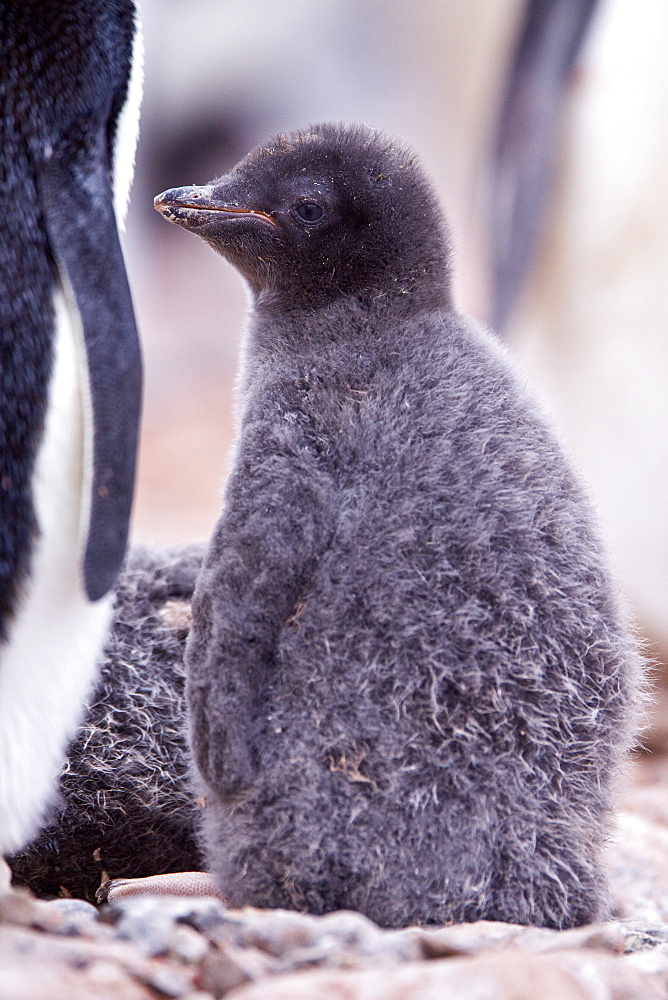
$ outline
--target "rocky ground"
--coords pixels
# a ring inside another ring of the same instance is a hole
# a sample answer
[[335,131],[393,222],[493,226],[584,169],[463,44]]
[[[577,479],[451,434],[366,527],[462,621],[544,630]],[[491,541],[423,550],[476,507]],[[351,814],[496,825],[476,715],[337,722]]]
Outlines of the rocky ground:
[[472,1000],[668,1000],[668,757],[645,756],[634,762],[608,857],[618,913],[610,922],[562,932],[487,922],[425,930],[383,931],[357,913],[339,913],[319,918],[281,911],[227,910],[216,900],[169,897],[125,899],[99,910],[80,900],[36,901],[18,893],[0,895],[0,1000],[155,1000],[159,998],[253,1000],[440,1000],[447,996]]

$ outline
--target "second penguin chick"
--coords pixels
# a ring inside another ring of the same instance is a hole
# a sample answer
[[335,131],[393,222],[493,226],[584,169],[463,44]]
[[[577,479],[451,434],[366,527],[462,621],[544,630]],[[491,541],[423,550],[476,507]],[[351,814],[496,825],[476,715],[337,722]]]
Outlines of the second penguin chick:
[[605,915],[608,897],[600,861],[618,758],[629,744],[640,664],[583,489],[540,410],[496,339],[456,312],[450,286],[451,250],[437,200],[412,153],[367,127],[322,125],[268,142],[211,185],[170,190],[155,200],[163,216],[199,235],[237,267],[251,288],[252,304],[240,384],[240,427],[221,517],[196,588],[187,658],[191,741],[207,800],[205,836],[209,863],[230,903],[295,908],[317,913],[352,907],[384,926],[492,919],[565,928]]

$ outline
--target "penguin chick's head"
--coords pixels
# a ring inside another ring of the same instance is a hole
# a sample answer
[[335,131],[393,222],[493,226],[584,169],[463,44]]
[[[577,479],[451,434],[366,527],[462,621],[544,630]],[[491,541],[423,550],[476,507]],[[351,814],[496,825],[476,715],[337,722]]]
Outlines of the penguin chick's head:
[[449,304],[449,248],[446,230],[435,195],[412,153],[369,127],[325,124],[279,137],[251,152],[230,172],[207,185],[175,188],[156,196],[155,207],[166,219],[198,235],[239,269],[255,294],[293,308],[313,308],[343,293],[370,301],[384,296],[409,295],[414,308],[416,295],[425,307]]

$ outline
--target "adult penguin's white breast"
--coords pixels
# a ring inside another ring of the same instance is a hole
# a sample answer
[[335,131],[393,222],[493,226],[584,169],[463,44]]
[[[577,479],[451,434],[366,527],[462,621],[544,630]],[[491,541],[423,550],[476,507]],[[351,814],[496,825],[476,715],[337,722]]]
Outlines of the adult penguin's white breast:
[[86,443],[85,415],[89,410],[86,385],[82,384],[82,362],[77,320],[60,289],[54,296],[55,321],[54,354],[46,421],[33,479],[33,496],[39,532],[34,544],[30,575],[22,601],[11,626],[0,673],[0,825],[3,851],[17,850],[39,825],[62,761],[62,753],[78,721],[106,635],[114,593],[91,603],[84,591],[82,575],[82,544],[86,531],[92,450]]

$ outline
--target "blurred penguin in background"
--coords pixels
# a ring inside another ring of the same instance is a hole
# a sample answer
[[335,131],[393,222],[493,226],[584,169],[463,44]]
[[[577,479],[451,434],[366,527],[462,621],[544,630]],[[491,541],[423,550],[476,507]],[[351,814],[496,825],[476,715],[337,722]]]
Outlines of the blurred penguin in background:
[[54,792],[57,774],[92,682],[108,628],[114,585],[125,553],[132,496],[142,380],[140,352],[118,230],[127,205],[137,136],[141,83],[141,42],[134,0],[54,0],[0,4],[0,172],[4,197],[0,230],[0,846],[4,855],[21,848],[37,831]]
[[568,82],[600,0],[528,0],[523,10],[513,51],[509,60],[502,103],[499,113],[491,159],[489,216],[492,287],[490,317],[494,329],[502,331],[536,253],[555,173],[555,161],[560,131],[558,127],[568,89]]
[[[556,76],[556,41],[545,29],[543,49],[553,56],[551,72],[533,60],[519,73],[517,58],[508,79],[506,109],[500,122],[492,183],[496,212],[491,250],[497,281],[491,312],[500,322],[506,315],[508,340],[536,382],[595,491],[627,595],[637,611],[640,626],[658,660],[668,664],[668,534],[664,503],[668,485],[668,397],[664,387],[668,362],[666,272],[668,265],[668,137],[661,124],[668,113],[668,71],[663,44],[668,30],[668,7],[659,0],[647,0],[640,17],[631,0],[599,0],[563,99],[558,124],[550,138],[549,162],[544,133],[528,127],[546,93],[536,81]],[[665,747],[668,696],[664,687],[663,704],[654,721],[653,748]],[[564,20],[590,4],[553,0],[532,6],[550,9]],[[535,195],[542,191],[542,203],[536,208]]]

